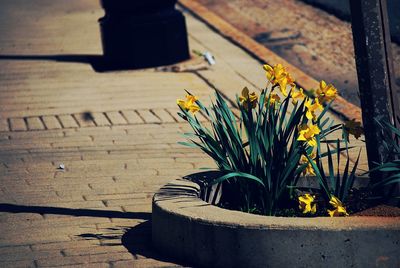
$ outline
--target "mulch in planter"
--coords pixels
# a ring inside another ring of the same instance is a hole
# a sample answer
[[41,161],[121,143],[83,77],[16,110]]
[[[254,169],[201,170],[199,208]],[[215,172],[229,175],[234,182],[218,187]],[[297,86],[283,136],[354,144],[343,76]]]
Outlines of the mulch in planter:
[[376,216],[395,217],[400,217],[400,208],[392,206],[384,205],[380,205],[366,209],[362,211],[357,212],[351,215],[352,216]]

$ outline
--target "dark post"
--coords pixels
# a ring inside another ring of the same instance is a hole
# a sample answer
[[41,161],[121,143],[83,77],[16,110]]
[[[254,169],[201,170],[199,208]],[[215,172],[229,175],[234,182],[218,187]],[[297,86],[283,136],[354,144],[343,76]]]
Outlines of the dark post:
[[176,0],[101,0],[102,7],[105,9],[105,16],[99,19],[102,41],[105,62],[119,69],[140,68],[150,67],[171,64],[188,59],[190,57],[189,52],[185,19],[181,12],[175,9]]
[[369,168],[375,167],[374,162],[380,162],[385,156],[384,148],[382,138],[380,134],[380,128],[373,118],[398,124],[395,119],[400,116],[399,97],[395,89],[395,85],[393,80],[394,76],[392,62],[390,37],[387,16],[386,0],[350,0],[350,5],[351,9],[353,37],[358,79],[363,121],[365,132]]

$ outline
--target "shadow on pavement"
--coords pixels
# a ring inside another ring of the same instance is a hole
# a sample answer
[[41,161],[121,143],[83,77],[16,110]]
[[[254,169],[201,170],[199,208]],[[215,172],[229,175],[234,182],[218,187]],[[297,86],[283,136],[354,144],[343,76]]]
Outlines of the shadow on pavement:
[[[123,243],[121,243],[121,239],[122,235],[120,234],[121,230],[121,228],[106,228],[104,231],[108,233],[85,233],[78,235],[77,236],[85,240],[96,240],[100,241],[101,245],[104,246],[119,246]],[[123,232],[127,228],[122,228]]]
[[138,68],[133,65],[124,63],[112,62],[104,58],[103,55],[67,54],[64,55],[60,54],[56,54],[52,55],[0,55],[0,60],[28,61],[49,61],[64,62],[79,63],[90,64],[94,71],[98,72],[102,72],[124,70],[130,70],[141,69],[143,68]]
[[[62,208],[58,207],[34,206],[27,206],[4,203],[0,203],[0,212],[17,213],[27,213],[50,214],[77,216],[116,218],[133,219],[145,220],[145,221],[133,227],[126,226],[110,228],[105,228],[104,232],[94,233],[84,233],[77,236],[85,240],[99,240],[103,246],[118,246],[122,244],[135,258],[141,256],[154,259],[159,261],[166,262],[177,263],[177,261],[159,254],[152,246],[151,231],[151,213],[143,212],[123,212],[107,210],[81,209]],[[181,262],[179,265],[183,265]]]
[[98,217],[113,218],[139,219],[148,220],[151,218],[151,213],[143,212],[124,212],[108,210],[82,209],[77,209],[57,207],[35,206],[16,205],[14,204],[0,203],[0,212],[21,213],[27,213],[50,214],[78,216]]
[[133,227],[123,226],[116,228],[106,228],[99,230],[101,232],[93,233],[84,233],[77,236],[86,240],[99,240],[102,246],[123,246],[133,255],[135,259],[142,258],[148,258],[163,262],[173,263],[184,267],[189,267],[180,261],[160,254],[152,245],[151,228],[151,220],[148,220]]
[[170,258],[159,253],[157,251],[152,245],[151,230],[151,222],[150,220],[139,224],[131,228],[127,228],[121,239],[123,246],[128,249],[129,252],[136,257],[140,257],[138,255],[164,262],[168,262],[178,264],[184,267],[189,267],[187,263],[183,263],[175,259]]

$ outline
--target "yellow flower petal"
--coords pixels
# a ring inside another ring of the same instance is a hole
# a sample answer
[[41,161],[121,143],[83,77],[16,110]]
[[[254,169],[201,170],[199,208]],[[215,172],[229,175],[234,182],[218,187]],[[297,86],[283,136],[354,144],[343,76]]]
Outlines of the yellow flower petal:
[[258,100],[258,96],[255,92],[249,93],[249,91],[247,87],[243,88],[243,89],[239,98],[239,100],[245,109],[248,110],[248,105],[250,102],[251,108],[255,108],[257,104]]
[[241,95],[242,97],[246,97],[247,98],[249,94],[249,89],[246,87],[245,86],[242,90]]
[[306,110],[307,108],[306,117],[310,120],[316,120],[317,118],[316,113],[314,113],[318,110],[323,110],[323,106],[320,104],[318,99],[313,100],[315,101],[309,100],[305,103]]
[[186,100],[184,100],[178,99],[177,102],[178,106],[183,110],[192,112],[193,114],[201,109],[194,103],[196,102],[198,98],[196,96],[190,95],[189,94],[186,96]]
[[288,96],[287,90],[286,90],[288,82],[286,77],[283,77],[285,78],[280,78],[282,79],[278,80],[278,85],[279,83],[281,93],[286,97]]
[[316,211],[316,204],[314,203],[315,197],[310,194],[307,193],[298,197],[299,207],[303,214],[309,213],[314,214]]
[[263,67],[266,72],[266,76],[268,80],[272,80],[273,78],[273,69],[270,65],[266,64]]
[[267,64],[266,63],[263,67],[266,72],[266,76],[269,81],[274,85],[275,85],[279,84],[280,90],[285,97],[287,97],[288,96],[287,91],[287,85],[294,85],[294,80],[291,76],[282,65],[283,64],[277,64],[273,66],[273,67]]
[[327,210],[328,213],[330,217],[332,217],[337,216],[335,215],[336,211],[337,210]]
[[299,135],[297,139],[299,141],[307,141],[308,144],[313,147],[317,145],[316,138],[315,140],[315,135],[318,135],[320,132],[320,130],[318,126],[311,123],[308,127],[308,125],[303,125],[299,127]]
[[317,146],[317,142],[315,138],[316,137],[313,137],[309,139],[308,138],[307,142],[309,146],[313,147]]
[[[300,164],[308,164],[304,171],[303,169],[302,175],[303,174],[304,175],[309,175],[307,174],[314,176],[316,175],[313,167],[311,163],[305,155],[302,155],[300,160]],[[316,156],[315,152],[312,152],[309,156],[312,160],[310,161],[313,161],[315,164],[315,161],[313,160]]]
[[346,210],[346,209],[343,205],[341,201],[336,197],[332,195],[332,196],[329,202],[334,208],[333,210],[327,210],[328,214],[332,217],[337,216],[347,216],[349,215]]
[[196,112],[200,110],[200,107],[196,105],[192,105],[188,107],[188,110],[194,114]]
[[310,214],[315,214],[316,212],[316,204],[313,204],[310,212],[312,213]]
[[180,99],[178,99],[177,102],[178,106],[179,106],[183,109],[185,109],[185,101]]
[[294,106],[299,100],[302,101],[306,98],[306,97],[302,88],[300,88],[297,92],[296,87],[293,87],[291,95],[292,98],[292,102]]
[[330,200],[329,203],[335,208],[339,207],[337,206],[342,206],[342,204],[340,200],[336,197],[332,195]]
[[337,90],[332,84],[328,84],[327,86],[326,82],[322,80],[318,89],[317,90],[317,97],[320,103],[329,102],[335,99],[337,95]]
[[265,98],[265,103],[267,104],[269,98],[270,104],[270,105],[274,105],[278,103],[280,103],[281,99],[276,93],[270,93],[270,96]]

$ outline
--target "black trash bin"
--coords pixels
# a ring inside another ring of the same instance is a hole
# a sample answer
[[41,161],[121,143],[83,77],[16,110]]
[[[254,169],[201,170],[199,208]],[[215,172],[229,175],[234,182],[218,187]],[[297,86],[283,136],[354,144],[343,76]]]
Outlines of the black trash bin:
[[176,0],[101,0],[102,7],[105,9],[105,16],[99,19],[104,57],[105,61],[115,67],[120,67],[120,69],[133,68],[133,69],[159,66],[171,64],[185,60],[190,57],[188,45],[187,34],[185,19],[181,12],[175,9]]

